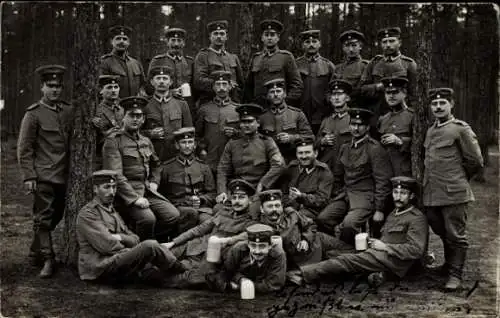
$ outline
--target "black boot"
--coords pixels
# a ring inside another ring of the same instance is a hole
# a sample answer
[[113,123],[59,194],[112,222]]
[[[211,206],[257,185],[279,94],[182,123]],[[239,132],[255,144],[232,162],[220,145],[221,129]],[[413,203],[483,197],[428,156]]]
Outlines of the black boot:
[[449,249],[449,275],[447,283],[445,285],[445,289],[448,291],[454,291],[460,288],[462,280],[463,269],[465,262],[467,252],[466,248],[461,247],[457,248]]
[[39,277],[42,278],[48,278],[52,277],[55,271],[56,265],[55,261],[53,258],[49,258],[44,261],[44,265],[42,269],[39,274]]
[[52,242],[51,235],[50,231],[43,230],[39,230],[38,235],[40,247],[40,252],[44,259],[44,264],[42,269],[39,274],[39,277],[44,278],[49,278],[54,274],[56,267],[55,257],[54,252],[52,246]]
[[40,246],[39,237],[37,232],[35,232],[34,235],[32,243],[30,247],[29,253],[28,256],[30,263],[34,266],[42,266],[44,263],[44,259],[40,252]]

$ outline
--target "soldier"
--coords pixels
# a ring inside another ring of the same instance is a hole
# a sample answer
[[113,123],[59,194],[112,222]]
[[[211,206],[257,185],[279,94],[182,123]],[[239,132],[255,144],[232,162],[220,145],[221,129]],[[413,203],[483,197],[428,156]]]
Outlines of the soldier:
[[194,96],[192,96],[194,92],[191,91],[191,96],[184,96],[182,93],[181,85],[186,84],[193,88],[193,71],[194,61],[191,56],[184,55],[183,50],[185,46],[186,30],[179,28],[170,28],[165,31],[165,36],[167,43],[167,51],[166,53],[154,56],[151,60],[148,69],[148,75],[155,66],[167,66],[172,69],[170,86],[174,95],[183,96],[191,109],[192,115],[194,115]]
[[425,151],[423,189],[423,203],[426,208],[430,226],[443,242],[445,262],[441,269],[442,274],[449,276],[445,286],[446,290],[455,290],[460,287],[465,260],[468,247],[468,239],[466,233],[466,226],[468,203],[475,200],[469,182],[470,178],[483,166],[483,160],[476,136],[469,125],[461,120],[455,119],[451,112],[454,105],[453,90],[449,88],[438,88],[429,90],[430,105],[432,112],[436,119],[435,123],[428,129],[424,143]]
[[199,53],[195,56],[194,63],[194,85],[199,94],[199,104],[201,105],[208,102],[214,98],[214,92],[213,88],[215,79],[210,75],[215,71],[225,71],[230,73],[230,85],[232,89],[230,95],[235,102],[240,102],[240,98],[244,82],[244,76],[238,56],[227,51],[225,46],[228,39],[228,21],[224,20],[213,21],[207,24],[207,28],[210,35],[210,46],[207,48],[202,48]]
[[326,206],[330,198],[333,184],[333,177],[332,173],[326,164],[317,160],[318,152],[313,138],[300,139],[296,143],[296,160],[291,161],[288,165],[281,179],[282,190],[286,195],[284,199],[285,206],[291,206],[297,210],[301,214],[314,220],[318,215]]
[[326,117],[329,111],[328,100],[329,82],[333,79],[335,68],[333,63],[319,54],[319,50],[321,47],[320,34],[320,30],[309,30],[300,33],[304,55],[297,59],[297,64],[302,80],[304,87],[300,105],[308,120],[314,133],[317,133],[323,118]]
[[411,161],[411,146],[413,131],[414,114],[412,109],[407,106],[405,101],[406,93],[406,86],[408,82],[406,78],[396,77],[386,77],[381,80],[385,88],[385,99],[390,111],[379,118],[378,129],[380,135],[382,144],[388,153],[393,170],[395,176],[401,175],[408,176],[412,176]]
[[336,65],[335,72],[335,78],[347,81],[352,86],[353,91],[350,95],[351,98],[350,103],[354,107],[364,106],[363,98],[360,94],[359,87],[361,77],[369,61],[362,58],[360,53],[363,46],[366,42],[364,34],[356,30],[348,30],[339,35],[339,41],[341,42],[344,55],[344,62]]
[[22,120],[17,145],[17,157],[25,187],[28,193],[34,193],[33,218],[33,227],[34,235],[29,255],[35,264],[44,263],[39,276],[45,278],[52,276],[55,269],[55,257],[52,245],[51,233],[62,218],[65,205],[66,186],[69,167],[70,136],[72,129],[74,108],[60,99],[63,87],[63,77],[66,67],[59,65],[47,65],[37,68],[35,72],[40,76],[42,99],[28,107]]
[[170,232],[176,225],[180,215],[178,210],[164,197],[156,191],[160,180],[160,162],[155,152],[153,145],[149,139],[138,132],[144,121],[144,114],[143,109],[147,103],[147,99],[140,97],[128,97],[120,101],[120,105],[124,108],[123,131],[115,134],[106,139],[103,148],[103,168],[118,172],[117,183],[117,206],[119,211],[126,220],[135,224],[135,232],[142,240],[151,239],[156,234],[160,238]]
[[237,104],[231,100],[230,95],[231,87],[231,73],[226,71],[215,71],[210,74],[212,79],[215,96],[213,100],[201,106],[198,113],[196,125],[196,129],[200,142],[199,146],[207,152],[206,159],[206,163],[210,166],[215,176],[217,169],[217,165],[227,142],[234,137],[238,137],[239,116],[236,110]]
[[294,142],[300,138],[315,138],[305,114],[299,109],[294,107],[288,106],[285,100],[287,94],[285,88],[285,80],[281,78],[277,78],[264,83],[264,86],[268,89],[267,98],[270,106],[260,118],[261,130],[264,134],[273,138],[276,142],[286,162],[292,161],[295,156]]
[[238,290],[245,285],[245,281],[249,280],[253,283],[255,292],[262,294],[274,292],[278,291],[284,287],[286,279],[286,256],[283,250],[272,245],[271,240],[273,229],[269,226],[262,224],[255,224],[245,229],[248,236],[248,241],[235,244],[230,250],[228,256],[224,262],[222,270],[218,272],[208,274],[206,279],[211,289],[221,292],[229,290]]
[[340,148],[343,144],[352,140],[352,136],[349,124],[350,122],[350,117],[348,111],[348,104],[352,90],[350,83],[344,80],[334,80],[329,84],[330,88],[330,96],[329,100],[333,108],[331,115],[323,119],[316,138],[319,150],[319,160],[327,164],[333,172],[337,157]]
[[283,26],[279,21],[273,20],[265,20],[260,23],[262,33],[261,40],[264,46],[263,50],[254,54],[250,63],[248,75],[245,83],[243,100],[247,102],[255,102],[260,105],[265,105],[267,90],[263,84],[271,79],[282,78],[286,79],[287,103],[293,106],[299,107],[303,88],[303,84],[293,54],[288,51],[279,49],[278,46],[280,35],[283,30]]
[[181,216],[185,214],[186,224],[180,224],[180,231],[183,232],[193,227],[197,224],[205,221],[211,217],[216,193],[215,183],[212,172],[208,166],[195,156],[196,141],[195,140],[195,131],[194,127],[185,127],[174,132],[175,146],[178,150],[177,156],[166,162],[162,169],[160,185],[158,191],[162,195],[169,198],[179,211]]
[[246,239],[245,228],[254,223],[249,213],[250,199],[255,194],[255,188],[249,183],[241,179],[235,179],[229,183],[231,207],[224,206],[217,214],[199,225],[183,233],[176,237],[170,242],[163,244],[167,247],[172,250],[176,257],[183,260],[190,269],[184,273],[170,278],[168,287],[191,287],[205,283],[205,273],[212,271],[214,266],[212,266],[206,262],[205,253],[207,249],[209,237],[214,235],[225,239],[221,254],[224,256],[229,247],[239,241]]
[[341,146],[334,172],[334,181],[333,200],[319,215],[317,219],[318,226],[327,233],[334,233],[335,226],[342,222],[340,236],[344,242],[353,245],[355,234],[361,231],[367,220],[373,215],[374,222],[382,222],[384,218],[384,212],[391,189],[390,184],[390,179],[393,175],[391,166],[387,164],[389,160],[387,153],[379,142],[369,136],[369,121],[373,113],[364,109],[353,108],[349,110],[350,114],[350,126],[353,137],[352,142]]
[[120,98],[138,95],[145,96],[146,94],[144,90],[145,78],[143,67],[141,63],[136,59],[129,56],[127,50],[130,44],[130,37],[132,33],[132,29],[130,27],[122,26],[115,26],[109,29],[109,33],[111,37],[112,52],[102,56],[99,68],[99,75],[115,75],[119,76]]
[[365,102],[371,104],[372,110],[375,114],[376,118],[386,112],[382,107],[384,99],[382,95],[384,88],[383,83],[380,82],[382,78],[391,76],[406,77],[408,80],[407,92],[410,106],[415,102],[417,71],[417,66],[414,60],[401,54],[400,50],[401,44],[401,30],[397,27],[390,27],[378,31],[377,37],[383,51],[383,55],[377,55],[369,62],[364,71],[360,82],[361,88],[361,92],[365,98]]
[[[396,208],[389,214],[386,222],[382,229],[382,235],[381,239],[370,238],[368,244],[369,248],[361,252],[345,254],[314,264],[301,266],[300,271],[295,271],[289,274],[300,286],[303,282],[310,283],[336,275],[347,273],[360,273],[381,272],[382,279],[378,283],[382,282],[386,272],[392,273],[401,278],[405,275],[413,264],[422,258],[427,244],[428,226],[426,216],[411,203],[417,192],[417,184],[415,179],[401,176],[391,179],[393,186],[392,194]],[[373,275],[369,275],[369,281],[374,281]]]
[[171,275],[185,270],[182,264],[178,262],[170,250],[162,246],[155,240],[147,240],[139,243],[139,237],[126,226],[123,220],[113,207],[113,203],[117,189],[117,172],[109,170],[101,170],[93,173],[93,184],[94,198],[79,211],[76,222],[76,230],[79,247],[78,267],[80,278],[86,280],[109,282],[122,282],[131,281],[139,276],[145,277],[148,269],[163,275]]
[[287,257],[287,270],[306,264],[315,263],[327,258],[329,251],[340,253],[354,250],[353,247],[348,245],[336,238],[321,232],[317,232],[317,228],[315,223],[312,219],[305,216],[291,207],[283,209],[282,192],[279,190],[268,190],[260,193],[261,209],[259,221],[272,227],[282,240],[282,245]]
[[172,82],[172,76],[173,70],[167,66],[155,66],[150,71],[148,75],[150,82],[154,88],[154,95],[149,101],[144,110],[145,121],[143,131],[144,135],[150,138],[161,161],[163,162],[174,157],[176,153],[173,132],[183,127],[193,126],[191,115],[188,104],[183,99],[171,94],[169,89]]
[[258,117],[262,113],[262,109],[259,105],[251,104],[242,104],[235,109],[239,113],[240,121],[241,137],[229,141],[226,145],[217,168],[217,191],[218,195],[216,199],[218,203],[224,203],[227,199],[227,187],[228,181],[237,178],[243,179],[256,187],[257,192],[271,188],[278,178],[284,168],[284,160],[276,144],[272,138],[262,135],[257,132],[259,125]]
[[98,133],[97,138],[95,164],[97,169],[100,169],[102,165],[102,148],[105,138],[121,129],[123,116],[123,108],[118,104],[120,88],[118,82],[119,77],[114,75],[101,75],[99,78],[99,85],[101,89],[100,93],[102,97],[101,103],[97,106],[96,113],[92,121],[92,122]]

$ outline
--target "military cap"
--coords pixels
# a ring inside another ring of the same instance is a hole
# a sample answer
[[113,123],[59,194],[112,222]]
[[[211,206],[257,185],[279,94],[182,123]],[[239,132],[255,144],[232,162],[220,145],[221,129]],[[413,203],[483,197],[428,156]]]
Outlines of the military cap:
[[122,106],[125,112],[132,110],[141,110],[141,112],[146,105],[147,105],[148,101],[148,100],[142,97],[136,96],[129,96],[131,97],[127,97],[120,100],[120,106]]
[[381,79],[382,84],[383,84],[386,91],[389,91],[395,89],[406,88],[408,84],[408,80],[404,77],[396,77],[392,76],[394,77],[385,77]]
[[300,33],[300,36],[303,42],[304,41],[310,39],[310,40],[315,39],[320,39],[320,30],[308,30]]
[[391,37],[395,37],[399,38],[401,33],[401,29],[398,27],[387,27],[389,28],[384,28],[379,30],[377,34],[377,38],[379,41],[383,39],[384,38]]
[[283,90],[286,86],[286,84],[285,79],[281,78],[277,78],[264,82],[263,85],[268,90],[274,88],[283,88]]
[[266,242],[271,243],[271,237],[274,233],[274,229],[270,226],[269,225],[261,224],[257,223],[259,224],[254,224],[246,228],[246,232],[248,235],[248,241],[251,242],[257,242],[255,243]]
[[64,74],[66,69],[64,66],[60,65],[44,65],[39,67],[34,71],[40,76],[41,80],[41,81],[56,80],[62,80]]
[[363,124],[369,124],[370,120],[373,115],[373,112],[369,110],[365,109],[357,108],[351,108],[348,110],[350,117],[350,121],[355,121],[359,122]]
[[113,38],[118,35],[125,35],[129,37],[130,37],[133,31],[132,28],[125,26],[114,26],[110,28],[109,29],[109,34],[111,38]]
[[260,106],[256,104],[243,104],[236,107],[235,111],[239,113],[240,117],[247,116],[251,116],[257,118],[263,113],[263,108]]
[[281,190],[273,189],[272,190],[268,190],[260,192],[259,194],[259,198],[262,204],[267,201],[280,200],[282,199],[282,192]]
[[208,23],[207,26],[208,32],[210,33],[217,30],[227,30],[228,28],[228,21],[226,20],[216,20],[218,21],[213,21]]
[[331,92],[342,92],[347,94],[348,96],[352,91],[352,85],[347,81],[340,79],[335,79],[329,82],[330,93]]
[[283,30],[283,24],[280,22],[276,20],[272,19],[266,19],[261,22],[260,25],[262,32],[269,30],[273,30],[277,32],[277,33],[281,33]]
[[99,85],[102,87],[109,84],[119,84],[119,80],[118,82],[119,76],[117,75],[100,75],[98,81]]
[[215,81],[228,81],[228,83],[231,79],[231,72],[228,71],[218,70],[210,73],[210,78],[214,80]]
[[113,170],[99,170],[92,173],[92,181],[94,185],[99,185],[107,183],[116,183],[117,176],[117,172]]
[[429,90],[428,95],[429,99],[433,100],[434,99],[439,99],[441,98],[446,99],[449,101],[453,101],[454,91],[452,88],[447,88],[443,87],[441,88],[433,88]]
[[148,77],[151,78],[152,78],[157,75],[167,75],[171,76],[173,72],[173,69],[170,67],[166,65],[161,65],[163,66],[156,66],[154,67],[150,70],[149,71]]
[[195,128],[193,127],[183,127],[173,132],[174,138],[176,141],[183,139],[194,138],[195,136]]
[[342,44],[343,43],[347,41],[358,40],[363,42],[367,42],[366,41],[364,34],[356,30],[348,30],[344,32],[339,36],[339,40]]
[[393,188],[402,188],[407,189],[415,193],[417,192],[418,183],[415,178],[404,176],[397,176],[392,178],[391,179],[391,180]]
[[228,188],[231,193],[233,193],[237,191],[242,191],[246,193],[247,195],[251,196],[255,194],[256,190],[254,186],[248,182],[242,179],[234,179],[228,184]]
[[301,146],[314,145],[315,141],[314,137],[306,136],[305,137],[301,137],[296,140],[295,142],[295,146],[297,147]]
[[184,39],[186,35],[186,31],[184,29],[180,28],[170,28],[165,31],[165,36],[167,39],[172,38],[180,38]]

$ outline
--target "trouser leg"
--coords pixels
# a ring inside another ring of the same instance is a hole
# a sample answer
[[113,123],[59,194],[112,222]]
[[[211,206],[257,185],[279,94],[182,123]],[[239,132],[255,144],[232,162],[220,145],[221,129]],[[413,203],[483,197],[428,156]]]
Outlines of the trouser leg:
[[388,269],[372,255],[367,253],[358,253],[354,254],[345,254],[314,264],[302,266],[301,269],[305,283],[311,283],[335,274],[350,273],[376,272],[388,270]]
[[354,246],[348,244],[336,237],[318,231],[317,236],[320,240],[322,251],[322,259],[325,259],[337,256],[342,254],[349,253],[354,253],[355,251]]
[[335,230],[335,226],[341,223],[346,214],[348,210],[348,206],[347,202],[343,199],[338,199],[340,200],[335,200],[326,206],[319,214],[316,219],[316,222],[318,226],[318,229],[326,233],[334,235]]
[[372,211],[368,209],[353,209],[348,212],[343,221],[342,224],[340,239],[347,243],[347,244],[354,245],[354,239],[356,234],[359,233],[361,228],[363,228],[369,218],[372,214]]
[[[188,230],[193,227],[198,223],[199,215],[198,211],[192,207],[188,207],[182,206],[178,207],[179,215],[180,213],[178,224],[178,233],[181,233]],[[203,214],[207,214],[205,213],[200,213],[200,215]]]
[[178,209],[172,204],[168,201],[161,199],[157,197],[148,195],[147,198],[150,204],[150,208],[153,212],[156,217],[155,235],[157,235],[161,237],[170,233],[171,233],[177,229],[180,213]]
[[448,259],[449,275],[462,279],[463,269],[469,244],[466,231],[467,213],[468,203],[445,206],[441,209],[443,215],[444,225],[446,230],[445,237],[445,241],[448,248]]
[[448,271],[450,252],[449,245],[446,239],[446,232],[445,223],[442,211],[442,207],[426,207],[426,214],[428,221],[430,227],[435,234],[442,240],[444,252],[444,259],[443,270]]
[[122,214],[126,220],[132,223],[131,229],[132,227],[135,233],[139,236],[142,241],[154,238],[154,231],[156,222],[156,218],[153,212],[148,208],[143,209],[133,205],[131,206],[125,207],[120,208],[120,214]]

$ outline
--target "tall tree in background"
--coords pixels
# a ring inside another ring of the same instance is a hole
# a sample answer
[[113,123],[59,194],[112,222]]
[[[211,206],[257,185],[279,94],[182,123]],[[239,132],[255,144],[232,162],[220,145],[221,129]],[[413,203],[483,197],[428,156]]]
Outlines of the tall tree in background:
[[92,172],[92,159],[95,153],[95,132],[91,124],[91,119],[95,113],[95,103],[97,95],[96,86],[100,53],[99,46],[99,5],[92,3],[80,3],[73,12],[74,29],[67,34],[73,38],[72,48],[73,54],[72,72],[73,76],[73,97],[72,102],[76,109],[73,133],[71,138],[70,173],[67,191],[67,197],[61,246],[62,250],[62,261],[69,265],[76,266],[78,246],[76,239],[75,226],[77,213],[92,197],[90,176]]
[[253,21],[253,4],[249,3],[242,3],[240,7],[240,11],[239,16],[240,17],[238,26],[240,31],[239,42],[239,57],[243,68],[244,74],[246,74],[248,66],[249,65],[252,53],[253,35],[253,28],[254,30]]

